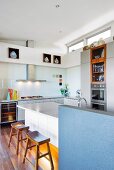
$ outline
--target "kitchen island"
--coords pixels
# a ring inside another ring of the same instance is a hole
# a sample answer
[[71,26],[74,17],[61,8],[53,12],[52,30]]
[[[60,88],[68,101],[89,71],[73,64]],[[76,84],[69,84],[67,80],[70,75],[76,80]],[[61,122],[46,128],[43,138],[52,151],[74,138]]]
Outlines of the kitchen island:
[[60,105],[59,103],[51,102],[47,102],[45,103],[37,103],[27,104],[23,104],[16,106],[18,107],[25,110],[25,124],[29,126],[31,131],[38,131],[44,135],[50,138],[51,139],[50,143],[57,147],[58,147],[58,106]]
[[95,110],[91,109],[81,108],[70,106],[60,105],[59,110],[59,164],[59,170],[63,170],[65,166],[65,170],[73,169],[74,170],[114,170],[114,116],[114,112],[110,112]]

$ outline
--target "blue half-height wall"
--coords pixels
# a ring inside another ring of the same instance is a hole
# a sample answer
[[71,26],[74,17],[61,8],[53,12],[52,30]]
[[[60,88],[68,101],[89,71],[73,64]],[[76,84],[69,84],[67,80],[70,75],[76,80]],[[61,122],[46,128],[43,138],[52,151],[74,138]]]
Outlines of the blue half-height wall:
[[59,170],[114,170],[114,113],[101,112],[97,111],[89,110],[84,110],[76,108],[77,107],[60,106],[59,109]]

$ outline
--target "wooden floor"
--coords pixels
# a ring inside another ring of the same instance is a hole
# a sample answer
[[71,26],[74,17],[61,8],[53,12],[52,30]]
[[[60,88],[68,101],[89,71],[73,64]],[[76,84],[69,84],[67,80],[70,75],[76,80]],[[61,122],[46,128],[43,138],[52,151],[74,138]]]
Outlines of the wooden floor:
[[[0,170],[33,170],[34,168],[28,160],[25,161],[25,164],[22,163],[24,151],[25,146],[26,142],[25,141],[21,142],[20,143],[20,148],[18,156],[16,154],[16,148],[15,150],[16,144],[16,136],[12,137],[12,141],[9,149],[8,145],[10,129],[10,126],[0,126]],[[49,161],[45,158],[41,158],[39,161],[39,166],[38,170],[51,170]],[[54,170],[58,170],[58,150],[56,148],[51,145],[51,151],[53,159],[54,165]],[[28,152],[27,157],[34,165],[35,151],[34,149],[33,149],[29,151]],[[46,149],[46,147],[44,146],[40,148],[41,152],[44,152]]]

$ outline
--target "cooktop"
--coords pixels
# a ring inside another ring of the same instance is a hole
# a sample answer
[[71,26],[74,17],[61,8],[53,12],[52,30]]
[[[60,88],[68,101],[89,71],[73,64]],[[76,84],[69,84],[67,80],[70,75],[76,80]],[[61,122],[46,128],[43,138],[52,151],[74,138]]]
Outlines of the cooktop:
[[21,99],[34,99],[43,98],[43,96],[25,96],[21,97]]

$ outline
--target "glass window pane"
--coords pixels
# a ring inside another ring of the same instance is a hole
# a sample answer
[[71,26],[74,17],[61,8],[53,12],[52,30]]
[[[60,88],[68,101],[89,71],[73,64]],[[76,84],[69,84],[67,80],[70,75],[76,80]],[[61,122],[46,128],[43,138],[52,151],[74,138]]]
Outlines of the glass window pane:
[[71,52],[83,47],[84,45],[83,40],[82,42],[75,44],[69,47],[69,52]]
[[87,45],[89,45],[96,41],[97,41],[101,38],[105,39],[110,37],[111,35],[111,29],[108,30],[96,35],[97,36],[92,36],[92,37],[87,39]]

